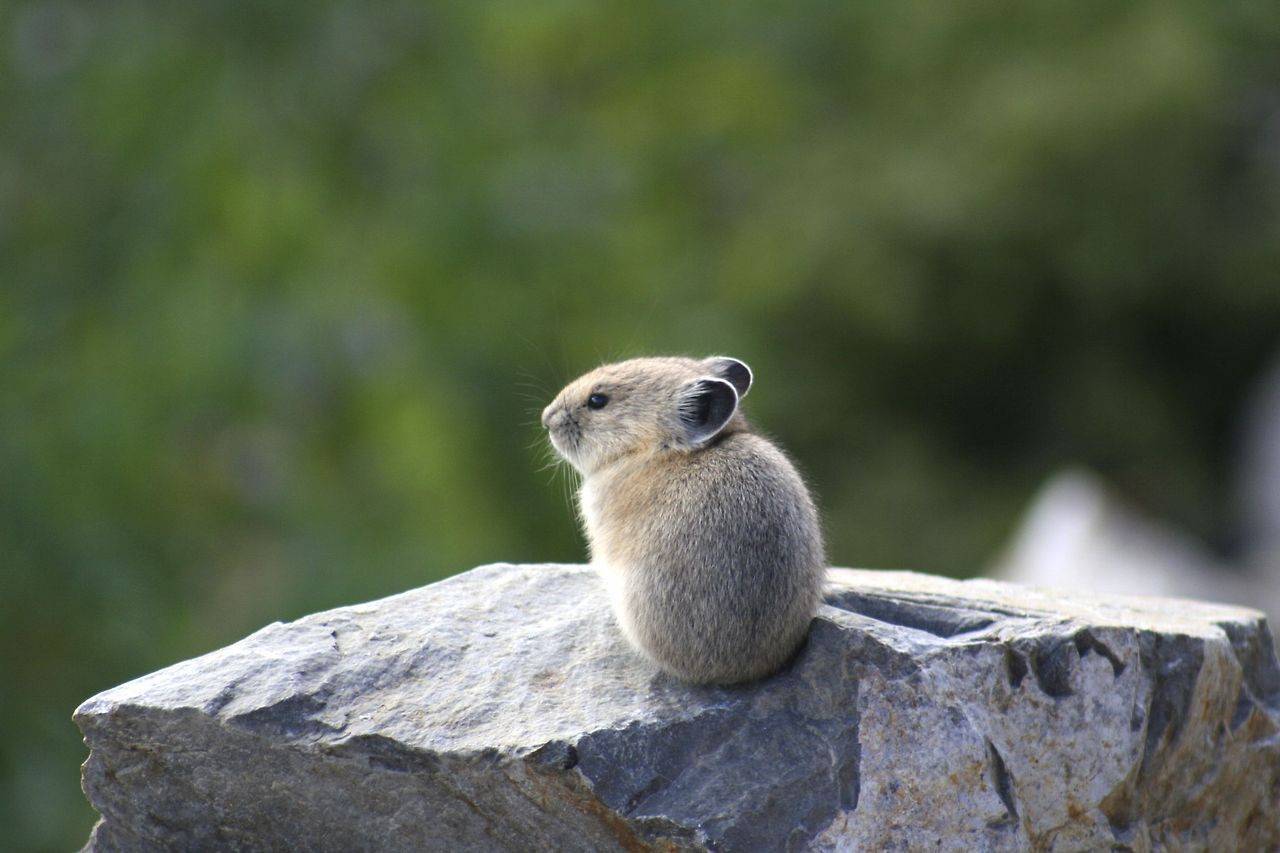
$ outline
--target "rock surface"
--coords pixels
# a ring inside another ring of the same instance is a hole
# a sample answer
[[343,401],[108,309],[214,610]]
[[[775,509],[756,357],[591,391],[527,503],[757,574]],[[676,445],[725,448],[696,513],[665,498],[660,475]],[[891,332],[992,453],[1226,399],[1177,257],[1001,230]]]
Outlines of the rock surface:
[[907,573],[836,570],[806,647],[783,673],[756,684],[730,688],[690,688],[659,674],[620,641],[599,582],[588,567],[493,565],[387,599],[271,625],[238,643],[107,691],[85,702],[74,714],[91,750],[82,782],[102,818],[89,842],[92,850],[209,849],[417,850],[800,849],[1269,849],[1280,843],[1280,670],[1266,625],[1255,611],[1183,601],[1052,595],[990,581],[959,582]]

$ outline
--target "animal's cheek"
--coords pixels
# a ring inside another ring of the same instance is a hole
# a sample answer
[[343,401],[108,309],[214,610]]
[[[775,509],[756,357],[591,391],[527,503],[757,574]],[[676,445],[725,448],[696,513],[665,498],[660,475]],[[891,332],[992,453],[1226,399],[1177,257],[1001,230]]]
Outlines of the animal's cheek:
[[631,428],[619,435],[619,442],[631,447],[639,446],[644,444],[646,439],[644,431],[636,428]]
[[595,431],[599,441],[603,443],[612,445],[625,436],[625,430],[616,425],[608,424],[603,424]]
[[637,443],[646,444],[646,445],[658,442],[661,438],[662,432],[656,424],[644,424],[636,429],[634,437]]

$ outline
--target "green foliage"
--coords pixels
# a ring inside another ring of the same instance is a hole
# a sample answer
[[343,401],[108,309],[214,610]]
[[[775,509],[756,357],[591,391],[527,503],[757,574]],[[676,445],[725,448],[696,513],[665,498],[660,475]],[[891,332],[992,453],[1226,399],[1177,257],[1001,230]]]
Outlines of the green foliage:
[[1280,333],[1277,90],[1280,18],[1270,4],[1146,3],[599,4],[557,0],[539,3],[9,4],[0,15],[0,476],[0,824],[18,847],[65,849],[83,842],[93,816],[75,786],[83,751],[68,716],[80,699],[130,677],[231,641],[266,622],[413,587],[485,561],[581,560],[571,507],[542,465],[536,414],[562,382],[602,360],[648,352],[733,353],[756,368],[751,416],[791,450],[820,493],[834,562],[974,574],[1001,544],[1038,481],[1062,463],[1091,464],[1149,506],[1218,541],[1231,532],[1224,487],[1236,408]]

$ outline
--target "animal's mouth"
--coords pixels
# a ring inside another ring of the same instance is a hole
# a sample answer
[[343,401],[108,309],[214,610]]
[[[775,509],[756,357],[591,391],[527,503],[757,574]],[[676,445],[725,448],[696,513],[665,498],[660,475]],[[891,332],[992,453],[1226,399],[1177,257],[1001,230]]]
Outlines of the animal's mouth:
[[550,440],[552,445],[561,456],[572,463],[576,458],[582,433],[572,421],[566,421],[548,430]]
[[566,446],[565,440],[560,437],[555,431],[550,431],[549,434],[550,441],[554,449],[562,456],[568,456],[568,450]]

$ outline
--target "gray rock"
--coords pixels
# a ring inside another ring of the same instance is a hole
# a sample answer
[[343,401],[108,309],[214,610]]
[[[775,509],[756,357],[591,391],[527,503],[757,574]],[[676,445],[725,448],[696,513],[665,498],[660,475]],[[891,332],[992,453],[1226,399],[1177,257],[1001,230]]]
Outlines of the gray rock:
[[597,578],[588,567],[494,565],[384,600],[271,625],[230,647],[138,679],[87,700],[74,715],[92,751],[84,769],[84,790],[103,817],[89,843],[93,850],[209,849],[417,850],[800,849],[1267,849],[1280,843],[1280,669],[1265,621],[1254,611],[1185,601],[1052,595],[985,580],[961,582],[907,573],[832,570],[830,592],[806,647],[783,673],[759,683],[731,688],[691,688],[660,674],[621,643]]

